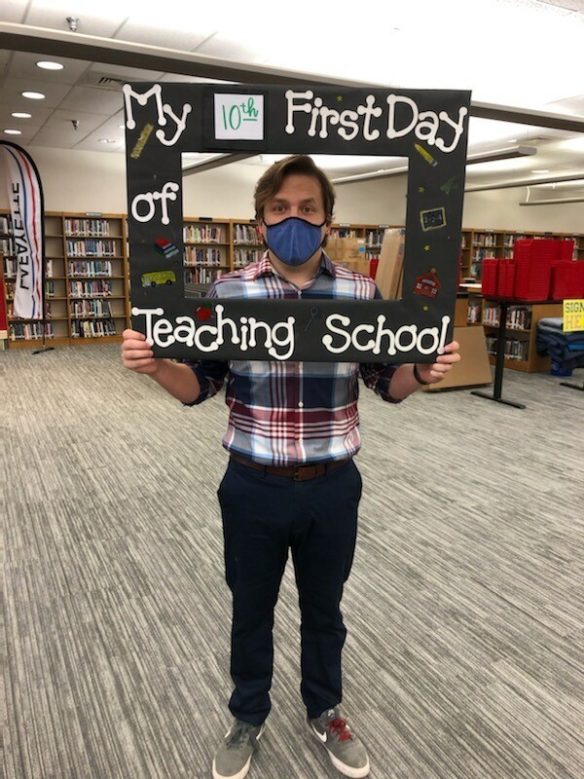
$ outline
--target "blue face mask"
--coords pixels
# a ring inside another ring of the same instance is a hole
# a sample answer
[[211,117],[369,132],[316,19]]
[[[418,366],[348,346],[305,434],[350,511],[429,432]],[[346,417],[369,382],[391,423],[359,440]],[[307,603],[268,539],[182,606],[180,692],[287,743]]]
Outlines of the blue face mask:
[[274,225],[267,225],[266,244],[279,260],[290,266],[299,266],[308,261],[320,247],[323,241],[321,230],[326,221],[319,225],[312,224],[303,219],[296,217],[289,217]]

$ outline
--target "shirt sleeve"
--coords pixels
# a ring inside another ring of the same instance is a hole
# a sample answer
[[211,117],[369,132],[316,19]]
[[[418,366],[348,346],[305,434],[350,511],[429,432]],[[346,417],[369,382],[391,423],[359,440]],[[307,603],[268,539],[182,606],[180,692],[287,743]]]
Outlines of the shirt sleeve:
[[[401,403],[403,400],[393,398],[390,393],[389,388],[393,375],[399,366],[390,364],[378,363],[360,363],[360,373],[366,387],[373,390],[377,394],[386,402],[395,403]],[[376,285],[374,299],[382,299],[382,295]]]
[[[182,403],[186,406],[192,406],[197,405],[214,396],[222,389],[229,369],[229,363],[225,361],[201,360],[191,360],[187,358],[182,358],[181,362],[191,368],[198,380],[200,385],[201,391],[196,400],[190,403]],[[215,283],[208,289],[207,298],[218,298]]]

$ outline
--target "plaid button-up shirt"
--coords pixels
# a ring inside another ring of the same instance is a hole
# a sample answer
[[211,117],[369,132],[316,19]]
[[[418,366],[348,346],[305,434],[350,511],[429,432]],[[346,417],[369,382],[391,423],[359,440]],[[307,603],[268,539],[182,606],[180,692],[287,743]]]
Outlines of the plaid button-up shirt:
[[[226,403],[229,409],[229,421],[223,444],[228,451],[240,454],[264,464],[281,466],[332,461],[356,454],[361,446],[357,401],[359,372],[365,384],[387,401],[396,402],[389,393],[389,385],[396,366],[373,363],[322,363],[287,361],[244,361],[182,360],[196,373],[202,392],[193,405],[199,404],[219,392],[227,378]],[[319,274],[304,288],[300,289],[277,274],[265,253],[261,261],[218,278],[208,292],[208,297],[225,298],[321,299],[326,298],[365,300],[381,297],[372,279],[334,264],[323,252]]]

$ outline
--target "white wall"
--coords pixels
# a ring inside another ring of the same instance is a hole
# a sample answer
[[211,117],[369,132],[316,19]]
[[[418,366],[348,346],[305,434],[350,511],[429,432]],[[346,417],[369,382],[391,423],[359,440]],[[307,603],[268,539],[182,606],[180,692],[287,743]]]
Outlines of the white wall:
[[[29,147],[29,152],[38,166],[43,182],[46,209],[52,211],[99,211],[113,213],[126,213],[125,158],[122,154],[51,149],[44,147]],[[567,232],[584,232],[584,202],[551,206],[521,207],[517,204],[525,195],[525,189],[505,189],[488,192],[468,193],[465,198],[462,226],[475,228]],[[253,188],[262,168],[244,163],[236,164],[186,177],[183,184],[184,215],[232,218],[253,218]],[[336,222],[383,224],[403,224],[405,220],[405,205],[406,177],[380,179],[337,186]],[[0,208],[8,208],[7,187],[0,182]]]

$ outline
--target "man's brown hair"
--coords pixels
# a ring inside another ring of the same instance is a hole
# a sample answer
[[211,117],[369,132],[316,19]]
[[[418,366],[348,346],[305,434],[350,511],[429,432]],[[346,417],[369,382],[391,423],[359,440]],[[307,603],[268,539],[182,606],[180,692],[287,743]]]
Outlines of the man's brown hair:
[[268,201],[277,194],[281,188],[284,178],[290,174],[299,174],[313,176],[319,181],[322,193],[327,223],[332,221],[335,199],[335,193],[332,185],[325,173],[315,164],[311,157],[304,155],[291,155],[275,163],[266,170],[257,183],[254,195],[256,217],[258,221],[263,220],[265,207]]

